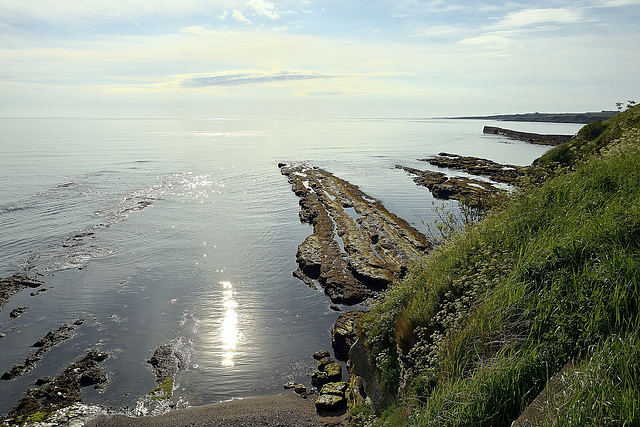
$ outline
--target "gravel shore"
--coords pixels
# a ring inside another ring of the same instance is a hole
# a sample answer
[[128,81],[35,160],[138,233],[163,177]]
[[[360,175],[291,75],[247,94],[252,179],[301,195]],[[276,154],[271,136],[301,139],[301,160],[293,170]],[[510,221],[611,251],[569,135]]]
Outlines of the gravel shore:
[[237,400],[173,411],[154,417],[129,418],[124,416],[101,416],[86,423],[86,427],[165,426],[288,426],[304,427],[336,426],[347,426],[348,413],[336,414],[326,414],[320,415],[316,413],[314,403],[317,395],[304,399],[292,392],[278,395]]

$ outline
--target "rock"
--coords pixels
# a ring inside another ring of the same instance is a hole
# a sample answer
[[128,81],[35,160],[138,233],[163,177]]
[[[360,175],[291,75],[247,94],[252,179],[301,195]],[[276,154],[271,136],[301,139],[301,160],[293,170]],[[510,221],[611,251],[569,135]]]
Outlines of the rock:
[[41,386],[48,383],[52,382],[55,379],[52,377],[43,377],[38,379],[37,379],[35,383],[36,386]]
[[315,403],[315,405],[317,410],[320,411],[334,412],[344,408],[346,401],[344,397],[328,394],[319,396]]
[[312,357],[317,360],[320,360],[326,357],[331,357],[330,353],[328,350],[324,349],[322,350],[320,350],[315,353],[314,353]]
[[12,318],[17,318],[29,309],[31,307],[25,306],[21,307],[16,308],[10,312],[9,316]]
[[146,362],[152,365],[153,370],[157,380],[159,381],[163,381],[169,377],[173,376],[179,371],[181,371],[187,368],[187,360],[186,356],[183,352],[176,349],[175,343],[169,343],[157,347],[152,357]]
[[393,402],[393,398],[392,394],[385,390],[380,381],[378,372],[371,364],[369,351],[363,343],[359,340],[354,343],[349,352],[349,357],[351,364],[351,375],[362,377],[363,387],[367,397],[371,402],[374,411],[378,414]]
[[328,394],[344,397],[347,387],[347,382],[334,382],[323,385],[320,392],[321,395]]
[[331,357],[324,357],[318,361],[317,368],[318,370],[323,371],[324,371],[326,366],[330,364],[335,363],[335,360]]
[[307,387],[302,384],[296,384],[294,388],[294,391],[298,394],[306,394],[307,392]]
[[6,333],[0,333],[0,340],[4,338],[5,336],[6,338]]
[[462,171],[474,175],[486,176],[495,182],[499,182],[513,184],[518,177],[524,174],[523,168],[515,165],[497,163],[490,160],[476,157],[464,156],[442,152],[435,156],[424,159],[418,159],[421,161],[425,161],[434,166],[447,168]]
[[108,379],[106,374],[101,368],[95,367],[82,373],[80,379],[80,383],[81,387],[85,387],[95,385],[97,389],[101,383],[106,383]]
[[355,186],[322,169],[303,165],[280,164],[281,173],[286,175],[293,191],[300,199],[300,220],[313,225],[313,233],[301,243],[296,254],[296,258],[299,268],[294,275],[299,278],[306,276],[309,280],[303,280],[306,284],[315,280],[320,284],[333,303],[351,305],[360,303],[384,290],[393,281],[404,276],[411,258],[420,256],[432,246],[425,237],[406,222],[389,211],[378,201],[367,195]]
[[349,385],[346,393],[346,397],[350,408],[356,405],[365,404],[367,396],[364,387],[364,383],[362,377],[351,375]]
[[37,296],[47,291],[47,288],[42,288],[30,293],[30,296]]
[[483,131],[484,134],[497,134],[509,137],[515,139],[525,141],[530,143],[546,145],[559,145],[573,139],[574,135],[541,134],[516,131],[497,127],[488,126],[484,126]]
[[330,305],[330,308],[331,310],[339,312],[343,310],[338,306],[336,305]]
[[324,366],[324,371],[327,375],[329,379],[333,382],[340,381],[342,377],[342,368],[340,364],[336,362],[334,362]]
[[36,288],[42,286],[44,282],[24,274],[15,274],[15,275],[5,278],[0,279],[0,312],[11,296],[21,291],[26,288]]
[[485,181],[463,177],[447,177],[443,173],[417,169],[399,165],[395,168],[402,169],[411,174],[416,175],[413,179],[416,184],[427,187],[431,192],[434,197],[445,200],[449,199],[462,200],[466,200],[471,204],[478,203],[489,195],[498,193],[500,190],[496,187]]
[[27,417],[37,412],[45,412],[50,413],[64,407],[68,407],[81,401],[82,378],[94,384],[102,384],[108,380],[106,374],[98,364],[104,361],[109,355],[94,349],[89,351],[81,359],[68,366],[59,376],[53,379],[42,379],[37,382],[44,387],[38,388],[30,388],[18,404],[9,412],[9,418]]
[[293,389],[298,385],[297,383],[293,381],[290,381],[285,384],[284,385],[284,389]]
[[312,383],[314,386],[319,388],[321,387],[325,384],[331,382],[328,378],[328,376],[326,372],[316,370],[312,375],[311,379]]
[[0,379],[5,380],[11,380],[16,378],[33,369],[36,365],[52,347],[73,336],[73,332],[76,326],[83,322],[79,320],[73,325],[65,324],[58,328],[49,332],[41,339],[32,345],[32,347],[38,347],[37,351],[26,358],[23,364],[14,365],[11,370],[4,373]]
[[331,341],[335,356],[339,361],[347,361],[349,349],[357,339],[357,324],[363,315],[367,313],[366,311],[348,311],[340,315],[334,324],[331,335]]

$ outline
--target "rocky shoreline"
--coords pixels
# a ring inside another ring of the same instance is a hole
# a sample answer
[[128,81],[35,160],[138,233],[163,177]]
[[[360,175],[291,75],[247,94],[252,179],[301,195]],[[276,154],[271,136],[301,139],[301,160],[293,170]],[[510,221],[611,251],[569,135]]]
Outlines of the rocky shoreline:
[[385,289],[395,280],[403,277],[406,273],[410,259],[423,255],[431,246],[427,238],[406,222],[387,210],[381,202],[370,197],[354,185],[335,176],[326,170],[301,164],[295,165],[279,164],[282,174],[287,177],[293,191],[300,199],[300,221],[313,225],[313,233],[299,245],[296,256],[299,269],[293,274],[311,286],[319,284],[334,303],[350,305],[361,303]]

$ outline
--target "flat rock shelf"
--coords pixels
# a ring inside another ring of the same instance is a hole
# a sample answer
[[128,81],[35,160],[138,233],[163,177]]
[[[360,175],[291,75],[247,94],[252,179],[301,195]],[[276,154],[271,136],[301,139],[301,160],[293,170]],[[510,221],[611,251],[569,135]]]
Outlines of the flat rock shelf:
[[299,269],[293,274],[311,286],[319,284],[334,303],[351,305],[360,303],[386,288],[390,283],[406,274],[410,259],[421,256],[432,247],[426,237],[404,220],[387,210],[381,202],[367,195],[356,186],[320,168],[301,164],[293,165],[280,163],[279,167],[290,183],[294,192],[300,199],[301,210],[299,214],[301,221],[313,225],[313,232],[298,248],[296,256]]

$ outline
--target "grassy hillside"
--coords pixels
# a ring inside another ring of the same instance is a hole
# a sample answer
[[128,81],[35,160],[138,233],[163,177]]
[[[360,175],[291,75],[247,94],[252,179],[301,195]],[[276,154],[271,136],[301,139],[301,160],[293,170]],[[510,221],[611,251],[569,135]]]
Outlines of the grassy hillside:
[[562,394],[549,392],[550,403],[543,418],[537,421],[543,425],[600,425],[613,423],[640,424],[640,318],[637,310],[640,299],[640,107],[635,107],[605,122],[595,122],[584,127],[574,141],[554,149],[540,159],[532,170],[530,181],[541,185],[528,187],[474,227],[455,236],[413,267],[408,278],[394,287],[363,321],[360,331],[371,350],[373,361],[380,373],[384,387],[398,396],[398,404],[386,411],[378,424],[509,426],[545,388],[549,380],[567,365]]

